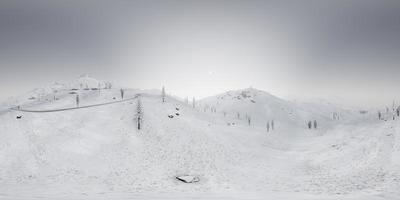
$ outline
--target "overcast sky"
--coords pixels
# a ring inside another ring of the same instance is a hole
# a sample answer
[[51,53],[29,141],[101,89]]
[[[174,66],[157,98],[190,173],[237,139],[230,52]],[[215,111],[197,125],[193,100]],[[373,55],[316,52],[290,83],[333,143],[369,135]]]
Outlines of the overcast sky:
[[369,0],[295,1],[191,1],[187,0],[177,1],[162,0],[158,1],[38,1],[2,0],[0,6],[0,100],[22,93],[34,88],[47,85],[55,81],[68,82],[85,73],[102,80],[109,80],[116,84],[134,88],[160,88],[164,84],[168,92],[180,96],[195,96],[199,98],[230,90],[252,86],[279,96],[291,95],[305,97],[339,98],[347,103],[359,105],[377,105],[390,104],[394,98],[400,102],[400,1]]

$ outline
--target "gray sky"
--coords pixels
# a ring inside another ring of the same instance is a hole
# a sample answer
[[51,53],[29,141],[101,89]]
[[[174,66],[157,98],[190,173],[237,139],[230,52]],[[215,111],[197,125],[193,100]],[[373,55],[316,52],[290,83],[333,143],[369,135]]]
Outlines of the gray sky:
[[56,81],[63,82],[70,81],[85,73],[102,80],[110,80],[116,84],[137,88],[159,88],[164,84],[168,92],[180,96],[204,97],[228,90],[252,86],[279,96],[293,95],[303,97],[341,98],[343,102],[359,105],[371,105],[390,104],[393,99],[400,100],[400,1],[370,0],[300,1],[167,1],[35,1],[6,0],[0,2],[0,100]]

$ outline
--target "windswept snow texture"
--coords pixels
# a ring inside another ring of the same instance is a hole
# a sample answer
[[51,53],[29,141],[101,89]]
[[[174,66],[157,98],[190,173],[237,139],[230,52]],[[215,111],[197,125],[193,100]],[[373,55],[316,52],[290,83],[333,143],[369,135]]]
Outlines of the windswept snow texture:
[[[85,90],[86,82],[83,88],[78,88],[74,85],[61,85],[56,92],[52,90],[41,91],[40,97],[30,94],[4,104],[0,113],[0,199],[213,199],[400,199],[400,121],[377,121],[374,116],[364,115],[324,104],[303,104],[283,100],[262,91],[251,89],[230,92],[200,101],[196,108],[170,97],[163,103],[159,92],[126,89],[124,98],[131,98],[140,93],[143,106],[143,125],[141,131],[137,131],[135,118],[136,100],[87,108],[47,113],[35,113],[7,110],[7,106],[18,106],[22,108],[40,110],[75,107],[75,93],[79,94],[81,105],[97,104],[121,100],[119,88],[95,90]],[[199,176],[200,182],[188,184],[175,179],[181,175]],[[318,129],[309,130],[304,121],[316,119],[319,124]],[[266,132],[265,122],[273,119],[276,125],[274,131]],[[343,117],[339,120],[332,120],[332,112],[339,112]],[[254,122],[249,126],[244,118],[246,113]],[[216,113],[211,111],[206,107],[216,107]],[[241,112],[241,118],[237,119],[236,112]],[[22,119],[16,119],[16,115],[22,115]],[[83,80],[94,81],[86,76]],[[167,116],[174,115],[174,119]]]

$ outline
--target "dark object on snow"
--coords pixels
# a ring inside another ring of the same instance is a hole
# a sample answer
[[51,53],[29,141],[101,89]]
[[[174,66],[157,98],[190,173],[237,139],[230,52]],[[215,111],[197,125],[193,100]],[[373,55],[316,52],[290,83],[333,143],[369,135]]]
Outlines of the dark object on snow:
[[199,177],[187,175],[183,175],[181,176],[177,176],[176,179],[185,183],[193,183],[198,182],[200,181]]
[[172,115],[168,115],[169,118],[173,118],[175,116]]
[[253,100],[249,100],[253,103],[257,103]]
[[22,117],[23,116],[20,115],[16,116],[16,119],[21,119]]
[[174,113],[178,116],[181,114],[178,113]]
[[78,94],[75,92],[69,92],[69,94]]
[[312,127],[312,122],[310,121],[309,120],[307,124],[309,129],[313,128]]
[[177,106],[176,109],[178,112],[180,110]]

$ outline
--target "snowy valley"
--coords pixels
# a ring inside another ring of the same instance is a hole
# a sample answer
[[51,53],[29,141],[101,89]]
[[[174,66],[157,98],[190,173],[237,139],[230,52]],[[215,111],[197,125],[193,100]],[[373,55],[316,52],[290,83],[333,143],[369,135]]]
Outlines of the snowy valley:
[[[263,91],[252,88],[228,91],[222,94],[190,102],[177,99],[167,94],[163,103],[161,90],[146,90],[123,88],[86,76],[67,84],[57,83],[5,101],[0,108],[0,199],[222,199],[400,199],[400,119],[390,110],[385,120],[378,120],[377,111],[373,110],[366,113],[326,103],[316,102],[307,103],[285,100]],[[178,180],[178,176],[193,176],[196,181],[188,183]],[[141,127],[138,131],[138,99],[141,103]]]

